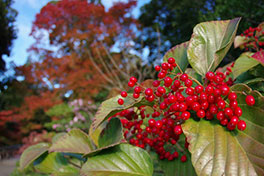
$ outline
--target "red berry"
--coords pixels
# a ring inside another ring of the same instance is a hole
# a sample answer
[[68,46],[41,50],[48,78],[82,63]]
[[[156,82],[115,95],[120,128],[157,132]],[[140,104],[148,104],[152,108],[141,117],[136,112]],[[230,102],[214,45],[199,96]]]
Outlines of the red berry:
[[221,100],[217,102],[217,104],[220,109],[224,109],[226,105],[225,101],[223,100]]
[[200,104],[197,102],[193,102],[191,108],[192,106],[192,110],[196,111],[200,110]]
[[176,125],[174,128],[174,133],[178,135],[182,134],[182,130],[181,125]]
[[184,154],[181,158],[181,162],[186,162],[187,160],[186,154],[185,156]]
[[162,79],[163,78],[166,76],[166,73],[161,72],[158,74],[158,78]]
[[164,70],[168,70],[169,68],[168,64],[166,63],[162,63],[161,68]]
[[175,63],[175,59],[171,57],[171,58],[168,59],[168,63],[172,64]]
[[225,115],[229,117],[231,117],[233,114],[233,112],[231,108],[225,108],[224,111]]
[[124,100],[120,98],[118,100],[118,104],[121,105],[125,104],[124,103]]
[[228,95],[230,88],[227,86],[223,86],[222,85],[221,90],[222,95]]
[[242,109],[240,107],[236,107],[234,113],[237,117],[240,117],[242,114]]
[[228,96],[228,98],[231,102],[232,101],[237,99],[237,96],[235,92],[231,92]]
[[130,77],[130,81],[136,83],[137,81],[138,80],[134,77]]
[[148,123],[150,127],[154,127],[156,122],[155,119],[150,119],[149,118]]
[[156,128],[160,129],[161,128],[163,124],[161,120],[156,121],[156,125],[155,123]]
[[188,120],[190,117],[190,112],[186,111],[184,112],[182,112],[181,116],[183,120]]
[[172,81],[173,80],[169,77],[165,77],[167,78],[164,78],[164,83],[168,85],[167,87],[169,87],[171,85]]
[[154,87],[158,87],[160,85],[160,81],[156,80],[155,81],[154,80],[152,84]]
[[188,79],[188,75],[185,73],[181,75],[180,78],[181,81],[186,81]]
[[205,111],[203,110],[198,110],[200,111],[196,111],[198,112],[196,113],[199,118],[204,118],[205,116]]
[[128,84],[129,87],[134,87],[135,83],[131,81],[129,81]]
[[193,88],[189,87],[188,88],[187,87],[185,91],[187,95],[193,95],[194,93],[194,92]]
[[126,91],[122,91],[121,94],[122,97],[127,97],[127,92]]
[[160,94],[162,94],[166,93],[166,89],[163,87],[158,87],[157,90]]
[[160,71],[161,68],[158,64],[156,67],[155,65],[155,70],[158,71]]
[[174,86],[178,88],[178,86],[179,88],[181,84],[179,80],[175,80],[173,84]]
[[197,94],[202,92],[203,90],[203,86],[199,85],[195,87],[195,91]]
[[255,104],[255,100],[253,96],[251,95],[247,95],[246,100],[247,105],[249,106],[253,106]]
[[134,88],[134,92],[138,94],[141,92],[141,88],[138,86]]
[[237,128],[242,131],[245,130],[246,126],[246,122],[242,120],[240,120],[237,125]]
[[224,112],[223,111],[219,111],[216,116],[219,121],[222,121],[225,117]]
[[139,99],[140,94],[134,92],[133,94],[133,98],[137,99],[138,97]]
[[239,119],[237,116],[233,116],[230,120],[230,122],[234,125],[236,125],[238,123]]
[[211,81],[213,81],[214,77],[215,76],[213,72],[209,71],[211,72],[207,72],[206,74],[206,78]]
[[149,96],[152,95],[153,95],[153,90],[151,88],[147,88],[145,91],[145,94]]
[[191,87],[193,83],[192,80],[188,79],[185,81],[185,86],[187,87]]

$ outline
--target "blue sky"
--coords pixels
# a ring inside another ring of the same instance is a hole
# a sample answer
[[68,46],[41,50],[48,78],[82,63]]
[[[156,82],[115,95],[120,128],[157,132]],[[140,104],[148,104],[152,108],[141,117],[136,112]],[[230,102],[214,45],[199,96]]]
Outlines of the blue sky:
[[[31,32],[32,22],[34,21],[35,17],[35,16],[45,4],[51,0],[15,0],[13,6],[13,8],[17,10],[18,11],[18,15],[16,19],[16,26],[18,30],[17,37],[16,41],[15,39],[13,45],[13,46],[10,57],[5,57],[5,60],[7,64],[12,61],[18,66],[26,63],[28,55],[27,50],[34,41],[32,37],[29,36],[30,32]],[[146,3],[150,1],[151,0],[139,0],[138,3],[137,8],[134,9],[133,13],[137,18],[139,14],[139,8]],[[108,8],[114,3],[112,2],[116,2],[119,0],[102,0],[102,3],[106,6],[104,7]],[[120,0],[123,1],[127,1],[125,0]]]

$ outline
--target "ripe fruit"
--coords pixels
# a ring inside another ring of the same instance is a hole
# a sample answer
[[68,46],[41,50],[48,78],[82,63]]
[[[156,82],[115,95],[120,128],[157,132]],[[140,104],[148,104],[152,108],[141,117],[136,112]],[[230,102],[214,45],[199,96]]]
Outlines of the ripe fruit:
[[118,104],[121,105],[125,104],[124,103],[124,100],[120,98],[118,100]]
[[174,133],[178,135],[182,134],[183,131],[182,130],[181,125],[176,125],[174,128]]
[[245,130],[246,126],[246,125],[245,121],[241,120],[240,120],[237,125],[237,128],[242,131]]
[[187,160],[186,154],[185,156],[184,154],[181,158],[181,162],[186,162]]
[[121,94],[121,96],[125,98],[126,96],[127,98],[127,92],[126,91],[122,91]]
[[255,104],[255,100],[253,96],[251,95],[247,95],[246,100],[247,105],[252,106]]

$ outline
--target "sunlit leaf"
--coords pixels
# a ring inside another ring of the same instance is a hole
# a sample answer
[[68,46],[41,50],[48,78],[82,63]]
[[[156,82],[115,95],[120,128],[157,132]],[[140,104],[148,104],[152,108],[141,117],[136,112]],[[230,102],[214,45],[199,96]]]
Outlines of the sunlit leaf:
[[247,71],[255,66],[259,64],[259,62],[251,57],[254,54],[252,53],[249,52],[241,54],[237,60],[236,60],[233,69],[232,67],[232,71],[234,78],[236,78],[241,74]]
[[89,158],[87,162],[83,166],[81,169],[81,176],[138,176],[152,176],[153,170],[153,164],[151,159],[148,153],[144,150],[140,148],[127,144],[121,144],[114,147],[103,151],[99,154],[95,156]]
[[38,143],[40,144],[36,144],[29,147],[22,153],[20,160],[19,166],[21,170],[25,169],[27,167],[36,159],[44,153],[48,151],[50,144],[46,143]]
[[203,76],[209,71],[214,71],[220,63],[228,51],[231,46],[234,39],[240,18],[236,18],[232,20],[203,22],[195,26],[188,48],[187,53],[189,62],[193,69],[198,73]]
[[234,40],[234,48],[240,47],[242,50],[244,48],[244,44],[248,42],[249,42],[250,38],[249,38],[245,36],[236,36]]
[[82,131],[78,129],[73,129],[70,131],[65,135],[64,135],[61,137],[54,143],[52,145],[49,150],[49,152],[61,152],[78,153],[83,154],[91,151],[95,149],[95,147],[90,138],[87,134]]

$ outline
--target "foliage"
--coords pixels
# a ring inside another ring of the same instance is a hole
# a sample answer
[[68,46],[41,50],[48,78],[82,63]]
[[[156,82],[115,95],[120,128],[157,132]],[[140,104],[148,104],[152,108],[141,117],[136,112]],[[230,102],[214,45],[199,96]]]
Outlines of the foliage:
[[[251,26],[255,26],[262,22],[263,12],[264,4],[262,0],[257,0],[253,2],[245,0],[239,0],[241,1],[233,0],[186,0],[182,1],[172,0],[151,0],[150,2],[144,5],[141,9],[141,13],[139,20],[142,25],[142,34],[139,41],[140,45],[143,39],[143,44],[150,49],[150,61],[161,58],[160,53],[165,53],[170,48],[182,42],[189,40],[192,33],[192,28],[197,24],[201,22],[218,19],[221,20],[229,19],[241,16],[243,18],[238,32],[240,33]],[[238,52],[231,51],[232,55],[228,55],[234,60],[238,55]],[[234,6],[237,10],[232,10]]]
[[13,41],[17,37],[16,34],[17,31],[16,31],[14,23],[15,23],[15,19],[17,15],[17,11],[11,7],[14,1],[12,0],[1,0],[0,3],[0,36],[1,40],[0,45],[0,70],[1,72],[5,70],[5,62],[3,58],[4,55],[10,56],[11,49]]
[[[134,87],[133,94],[124,91],[119,95],[103,102],[93,120],[88,134],[78,129],[73,129],[66,133],[56,135],[51,142],[37,144],[26,149],[21,158],[20,163],[21,170],[32,166],[39,172],[55,175],[133,175],[180,175],[184,174],[193,175],[264,175],[264,148],[263,129],[264,98],[258,91],[250,89],[246,84],[240,83],[234,84],[233,76],[237,62],[228,64],[214,73],[233,42],[240,18],[230,20],[199,23],[194,29],[193,33],[187,47],[186,43],[176,46],[165,54],[164,61],[161,66],[156,66],[155,69],[158,73],[158,80],[148,80],[140,84],[135,77],[131,77],[128,83],[129,87]],[[192,68],[186,70],[186,57]],[[248,55],[248,59],[255,59]],[[247,102],[249,97],[252,103]],[[207,106],[202,103],[208,102]],[[239,57],[238,62],[242,62]]]
[[259,74],[264,70],[263,64],[264,66],[264,54],[263,56],[264,48],[264,24],[263,22],[258,25],[256,28],[250,27],[247,29],[240,35],[235,38],[234,46],[237,48],[238,47],[242,50],[246,51],[245,52],[241,54],[239,58],[237,60],[233,70],[233,78],[237,78],[237,82],[243,82],[252,88],[257,90],[263,93],[264,89],[263,74]]

